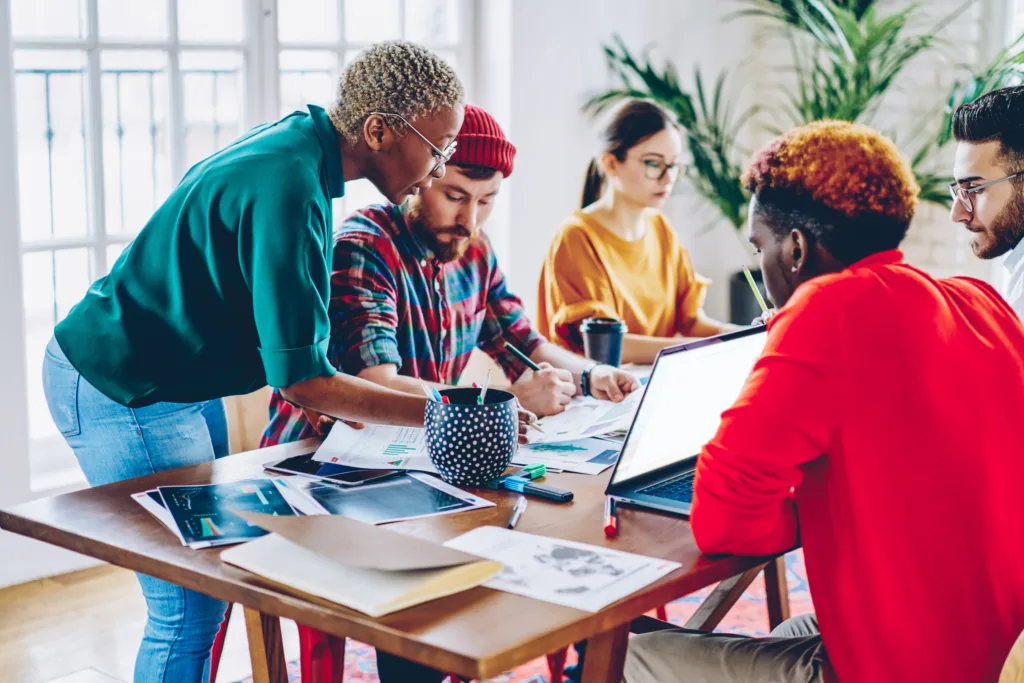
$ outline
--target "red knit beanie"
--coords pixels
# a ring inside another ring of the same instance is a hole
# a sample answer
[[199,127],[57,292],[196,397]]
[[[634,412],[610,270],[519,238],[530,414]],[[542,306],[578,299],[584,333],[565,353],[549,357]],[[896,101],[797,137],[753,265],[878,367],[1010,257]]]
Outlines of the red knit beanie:
[[464,122],[457,136],[457,148],[449,163],[453,165],[479,166],[499,170],[506,178],[511,176],[516,149],[506,138],[498,123],[489,113],[474,105],[466,104],[464,108]]

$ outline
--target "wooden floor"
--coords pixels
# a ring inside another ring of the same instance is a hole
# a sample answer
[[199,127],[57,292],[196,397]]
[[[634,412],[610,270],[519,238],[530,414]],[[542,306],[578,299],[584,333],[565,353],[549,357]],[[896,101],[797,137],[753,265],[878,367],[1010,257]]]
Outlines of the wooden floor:
[[[0,683],[131,683],[136,650],[141,640],[145,621],[145,604],[138,584],[131,572],[110,566],[103,566],[58,577],[36,581],[0,590]],[[249,675],[250,668],[241,609],[237,607],[231,622],[218,678],[221,683],[231,683]],[[292,623],[283,626],[286,652],[289,661],[298,657],[297,631]]]

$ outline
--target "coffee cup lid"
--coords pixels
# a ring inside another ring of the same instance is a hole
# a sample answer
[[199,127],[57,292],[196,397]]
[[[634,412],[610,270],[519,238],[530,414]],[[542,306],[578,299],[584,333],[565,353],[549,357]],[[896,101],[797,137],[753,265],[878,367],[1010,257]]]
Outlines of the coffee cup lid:
[[616,318],[604,317],[592,317],[584,320],[581,325],[581,330],[586,331],[590,330],[603,329],[619,331],[624,331],[626,328],[625,322]]

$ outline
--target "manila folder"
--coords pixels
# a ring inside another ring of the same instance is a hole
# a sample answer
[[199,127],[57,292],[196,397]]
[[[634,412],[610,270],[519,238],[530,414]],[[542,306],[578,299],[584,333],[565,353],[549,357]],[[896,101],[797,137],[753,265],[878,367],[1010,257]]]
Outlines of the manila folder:
[[247,521],[272,533],[221,553],[222,560],[258,575],[276,585],[343,605],[374,618],[481,585],[501,571],[502,564],[414,537],[340,516],[277,516],[237,511]]

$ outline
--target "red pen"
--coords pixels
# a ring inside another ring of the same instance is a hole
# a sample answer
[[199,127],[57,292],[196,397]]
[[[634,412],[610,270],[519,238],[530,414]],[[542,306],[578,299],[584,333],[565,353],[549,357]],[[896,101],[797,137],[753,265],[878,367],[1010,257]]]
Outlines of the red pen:
[[449,397],[445,395],[446,396],[442,396],[442,403],[445,404],[450,404]]
[[607,538],[611,538],[617,536],[617,527],[618,521],[616,505],[616,499],[607,496],[605,504],[604,521],[604,532]]

